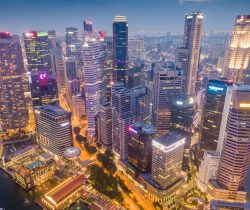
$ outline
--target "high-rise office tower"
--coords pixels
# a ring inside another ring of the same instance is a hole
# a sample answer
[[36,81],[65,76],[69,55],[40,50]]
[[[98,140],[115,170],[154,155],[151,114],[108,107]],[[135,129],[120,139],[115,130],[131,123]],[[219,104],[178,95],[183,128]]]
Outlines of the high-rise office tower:
[[24,39],[24,43],[26,55],[29,74],[30,89],[32,98],[33,106],[43,105],[49,103],[54,102],[58,100],[57,86],[56,82],[56,78],[52,70],[52,64],[51,59],[52,57],[50,53],[50,47],[48,35],[48,32],[34,31],[30,31],[32,32],[27,32],[23,34]]
[[29,76],[30,85],[30,89],[31,93],[33,106],[39,106],[47,104],[54,104],[59,102],[58,93],[57,83],[56,78],[55,76],[45,71],[42,71],[38,72],[31,72]]
[[98,113],[100,109],[100,106],[104,100],[105,89],[103,85],[103,75],[105,59],[104,47],[103,42],[94,37],[85,36],[83,47],[83,62],[85,90],[86,109],[88,122],[88,135],[92,137],[95,135],[95,130],[96,126],[95,118]]
[[137,61],[142,61],[146,59],[146,48],[145,43],[143,39],[129,39],[128,42],[128,59],[130,64]]
[[231,38],[230,42],[229,42],[227,55],[225,69],[225,76],[237,83],[242,84],[250,84],[250,68],[249,64],[250,58],[250,15],[240,15],[236,17],[234,27]]
[[112,107],[110,103],[106,103],[100,106],[100,111],[98,117],[98,142],[99,142],[106,148],[110,148],[112,145]]
[[180,96],[174,96],[172,100],[171,115],[171,123],[172,127],[180,130],[187,131],[191,131],[192,127],[193,118],[194,114],[194,108],[193,103],[194,105],[194,98],[191,96],[187,96],[184,95]]
[[183,154],[184,150],[185,138],[177,132],[171,132],[168,134],[166,134],[153,139],[152,144],[152,162],[151,179],[160,185],[162,189],[166,189],[175,185],[181,180],[181,173]]
[[113,80],[119,82],[126,82],[126,77],[128,66],[128,25],[127,20],[125,16],[115,16],[113,24],[113,75]]
[[186,14],[185,19],[184,36],[184,40],[183,47],[178,49],[177,52],[176,61],[181,63],[181,67],[183,68],[185,75],[185,94],[188,95],[194,95],[198,68],[200,55],[201,37],[202,26],[203,18],[203,14],[200,12],[196,12],[192,13]]
[[220,155],[219,152],[208,150],[204,152],[204,155],[199,169],[198,178],[198,185],[202,191],[206,192],[209,181],[210,180],[212,179],[213,180],[217,179],[218,172],[220,159]]
[[62,54],[62,51],[58,48],[57,47],[54,51],[54,55],[55,69],[57,81],[58,88],[58,92],[59,94],[63,94],[66,93],[66,82],[65,67],[65,63],[64,58]]
[[71,118],[71,114],[60,107],[60,106],[45,105],[43,106],[39,106],[35,107],[36,129],[37,143],[47,152],[48,152],[58,159],[62,158],[64,152],[67,148],[72,146],[72,135]]
[[151,172],[152,152],[152,140],[154,137],[156,132],[156,128],[153,125],[141,123],[142,122],[137,122],[129,127],[130,134],[130,138],[128,144],[128,161],[138,172],[145,173],[149,173]]
[[79,65],[81,62],[82,57],[81,52],[81,44],[78,36],[78,29],[73,27],[69,27],[67,28],[66,29],[65,39],[66,47],[66,54],[68,57],[72,57],[72,56],[76,58]]
[[250,86],[234,86],[230,95],[229,100],[229,105],[227,114],[226,119],[226,126],[223,139],[222,146],[221,158],[218,175],[217,184],[212,183],[209,187],[211,197],[212,196],[216,199],[229,200],[244,201],[246,196],[245,187],[246,180],[248,167],[250,162],[250,140],[249,136],[250,128],[249,130],[250,122]]
[[28,67],[28,71],[32,72],[36,72],[43,71],[51,72],[52,67],[51,66],[50,46],[49,43],[48,32],[38,31],[30,31],[32,32],[27,32],[23,34],[24,42],[25,49]]
[[232,82],[228,81],[218,80],[210,80],[207,84],[205,95],[203,110],[203,115],[202,113],[203,118],[202,120],[201,137],[200,146],[201,152],[200,157],[202,157],[205,150],[216,150],[218,142],[220,129],[226,96],[227,93],[232,86]]
[[57,45],[56,40],[56,31],[54,30],[49,30],[48,32],[49,46],[50,49],[55,49],[56,47],[56,43]]
[[86,33],[93,32],[93,22],[90,20],[85,20],[83,23],[84,33],[85,33],[88,32]]
[[24,94],[24,84],[23,77],[26,76],[25,71],[21,47],[20,40],[18,36],[12,36],[7,32],[0,32],[0,133],[5,130],[18,128],[22,128],[28,125],[28,112]]
[[153,103],[153,123],[157,129],[157,135],[160,135],[168,133],[170,128],[171,122],[171,115],[172,97],[182,94],[183,86],[183,72],[175,63],[167,62],[162,61],[157,63],[156,64],[154,72]]
[[128,151],[129,131],[129,127],[133,122],[133,118],[131,114],[131,90],[127,89],[124,85],[123,83],[115,83],[112,87],[112,141],[112,147],[114,151],[120,158],[120,159],[125,160],[127,159]]

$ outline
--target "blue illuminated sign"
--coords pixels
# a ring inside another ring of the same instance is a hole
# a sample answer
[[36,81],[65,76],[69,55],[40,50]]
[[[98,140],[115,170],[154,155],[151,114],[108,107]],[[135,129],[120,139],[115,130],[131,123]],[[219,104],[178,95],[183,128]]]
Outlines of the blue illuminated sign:
[[224,89],[224,88],[210,85],[208,88],[210,89],[208,90],[219,91],[223,91]]

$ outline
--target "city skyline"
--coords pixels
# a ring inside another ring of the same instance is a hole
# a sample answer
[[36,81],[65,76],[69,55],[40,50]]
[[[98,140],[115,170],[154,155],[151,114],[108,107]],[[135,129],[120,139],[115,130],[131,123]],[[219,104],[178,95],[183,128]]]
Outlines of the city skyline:
[[[2,21],[0,30],[5,31],[9,31],[13,34],[21,34],[26,31],[35,30],[42,30],[46,31],[50,29],[54,29],[59,37],[64,35],[66,27],[75,27],[79,28],[79,32],[83,32],[83,20],[90,19],[94,22],[94,30],[104,30],[108,32],[108,35],[112,35],[112,21],[115,15],[125,15],[128,20],[130,35],[141,34],[162,35],[169,32],[183,33],[183,18],[186,13],[199,10],[204,13],[204,27],[203,32],[231,32],[233,28],[233,22],[236,16],[242,14],[247,14],[250,2],[242,0],[237,1],[229,0],[172,0],[168,1],[156,0],[153,5],[150,0],[139,0],[135,2],[131,0],[126,1],[118,0],[75,0],[71,1],[67,0],[43,1],[19,0],[12,0],[8,1],[0,0],[0,7],[4,8],[0,13],[0,17]],[[65,16],[65,11],[68,15]]]

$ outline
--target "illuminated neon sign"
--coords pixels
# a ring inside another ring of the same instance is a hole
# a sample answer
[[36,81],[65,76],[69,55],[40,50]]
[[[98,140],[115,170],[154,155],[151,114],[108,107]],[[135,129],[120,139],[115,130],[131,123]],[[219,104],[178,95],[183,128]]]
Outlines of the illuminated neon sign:
[[243,108],[250,108],[250,104],[242,103],[240,103],[240,107]]
[[130,127],[129,126],[129,131],[130,131],[137,134],[137,131]]
[[208,90],[219,91],[223,91],[225,89],[220,87],[210,85],[208,88],[210,89]]
[[69,122],[64,122],[66,123],[62,123],[61,126],[61,127],[65,127],[65,126],[69,125]]

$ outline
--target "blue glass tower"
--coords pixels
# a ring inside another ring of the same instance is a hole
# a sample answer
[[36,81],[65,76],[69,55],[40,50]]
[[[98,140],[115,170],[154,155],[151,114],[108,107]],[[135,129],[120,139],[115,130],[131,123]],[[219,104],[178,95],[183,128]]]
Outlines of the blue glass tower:
[[128,68],[128,24],[125,16],[117,16],[114,18],[113,27],[113,69],[114,71],[113,76],[113,80],[119,82],[126,82],[126,71]]

